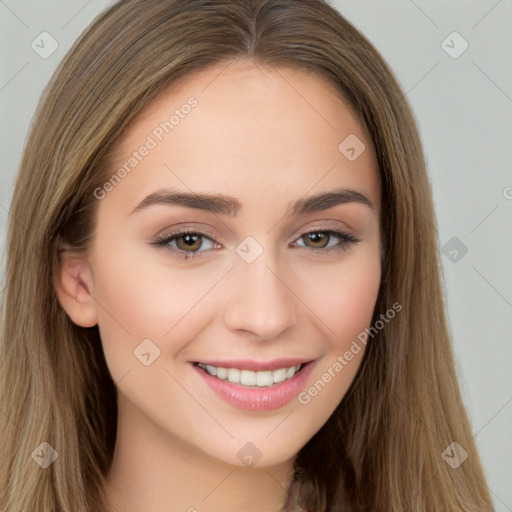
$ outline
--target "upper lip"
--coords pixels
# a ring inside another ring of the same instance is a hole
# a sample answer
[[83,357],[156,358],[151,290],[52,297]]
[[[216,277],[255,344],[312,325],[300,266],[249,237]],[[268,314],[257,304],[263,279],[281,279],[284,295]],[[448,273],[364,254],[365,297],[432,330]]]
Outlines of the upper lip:
[[273,370],[295,366],[308,363],[311,359],[308,360],[303,358],[282,358],[265,361],[245,359],[227,360],[205,360],[197,361],[195,362],[216,367],[227,368],[236,368],[244,370],[256,371]]

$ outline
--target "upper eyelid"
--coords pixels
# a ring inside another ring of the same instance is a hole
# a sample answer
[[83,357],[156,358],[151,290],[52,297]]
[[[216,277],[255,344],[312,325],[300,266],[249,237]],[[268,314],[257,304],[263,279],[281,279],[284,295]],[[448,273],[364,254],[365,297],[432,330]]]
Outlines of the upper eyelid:
[[[299,233],[294,239],[296,238],[312,232],[327,231],[337,231],[346,233],[356,237],[356,230],[342,221],[337,221],[332,219],[326,220],[320,219],[312,222],[318,222],[319,224],[309,227],[300,228]],[[191,233],[198,234],[205,236],[217,241],[217,237],[213,232],[202,226],[196,226],[192,224],[192,225],[182,227],[179,225],[174,228],[170,227],[169,232],[163,235],[157,234],[155,237],[159,238],[177,236],[181,234]],[[165,232],[168,231],[164,228],[158,231],[161,232]]]
[[[215,236],[204,230],[191,228],[183,228],[183,229],[163,235],[155,237],[159,242],[173,241],[180,237],[189,234],[198,235],[201,237],[206,238],[214,244],[219,244],[215,237]],[[333,236],[341,239],[343,245],[343,235],[352,238],[354,243],[360,241],[359,238],[349,231],[342,228],[323,227],[321,228],[309,228],[304,231],[303,230],[299,236],[294,238],[293,242],[294,242],[311,233],[323,232],[328,233],[328,236]],[[195,254],[197,254],[204,251],[196,251]],[[194,252],[189,253],[194,255]],[[345,242],[351,242],[346,240],[345,240]]]
[[[193,234],[201,236],[207,238],[214,242],[219,243],[216,238],[214,234],[202,229],[187,228],[183,228],[163,235],[157,235],[156,238],[160,239],[164,239],[177,237],[182,236],[188,234]],[[355,236],[350,229],[330,227],[321,227],[317,228],[309,228],[301,232],[294,240],[301,237],[311,233],[322,232],[337,232],[353,236]]]

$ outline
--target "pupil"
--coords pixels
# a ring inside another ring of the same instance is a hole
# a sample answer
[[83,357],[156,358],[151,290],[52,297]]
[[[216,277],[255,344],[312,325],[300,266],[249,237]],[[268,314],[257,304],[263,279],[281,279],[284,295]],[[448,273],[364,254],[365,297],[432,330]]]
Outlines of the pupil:
[[183,236],[182,237],[183,242],[184,240],[186,246],[189,248],[194,248],[194,245],[197,244],[198,235],[195,235],[187,234]]
[[[322,242],[324,238],[325,240],[326,238],[326,234],[322,233],[312,233],[308,235],[313,242],[314,243]],[[320,246],[323,247],[323,245]]]

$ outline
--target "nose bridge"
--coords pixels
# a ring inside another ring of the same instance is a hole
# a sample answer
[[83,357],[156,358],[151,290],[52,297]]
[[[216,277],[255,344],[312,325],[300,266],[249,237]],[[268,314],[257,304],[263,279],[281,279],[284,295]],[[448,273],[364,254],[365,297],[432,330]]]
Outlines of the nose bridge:
[[296,302],[295,296],[288,287],[286,277],[280,274],[276,251],[256,245],[253,240],[246,240],[237,247],[237,258],[232,276],[232,293],[227,293],[224,312],[224,320],[228,328],[234,330],[245,330],[261,338],[269,339],[277,336],[291,326],[297,321]]

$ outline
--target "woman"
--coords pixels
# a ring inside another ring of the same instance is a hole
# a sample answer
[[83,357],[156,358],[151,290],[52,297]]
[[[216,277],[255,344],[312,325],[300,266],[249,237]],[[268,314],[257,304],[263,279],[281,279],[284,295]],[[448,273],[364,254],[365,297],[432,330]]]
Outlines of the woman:
[[1,366],[1,511],[261,510],[360,511],[493,510],[457,382],[443,303],[432,195],[414,119],[392,74],[372,45],[336,11],[320,0],[197,1],[129,0],[115,4],[91,24],[61,64],[42,99],[27,143],[13,197],[9,230]]

